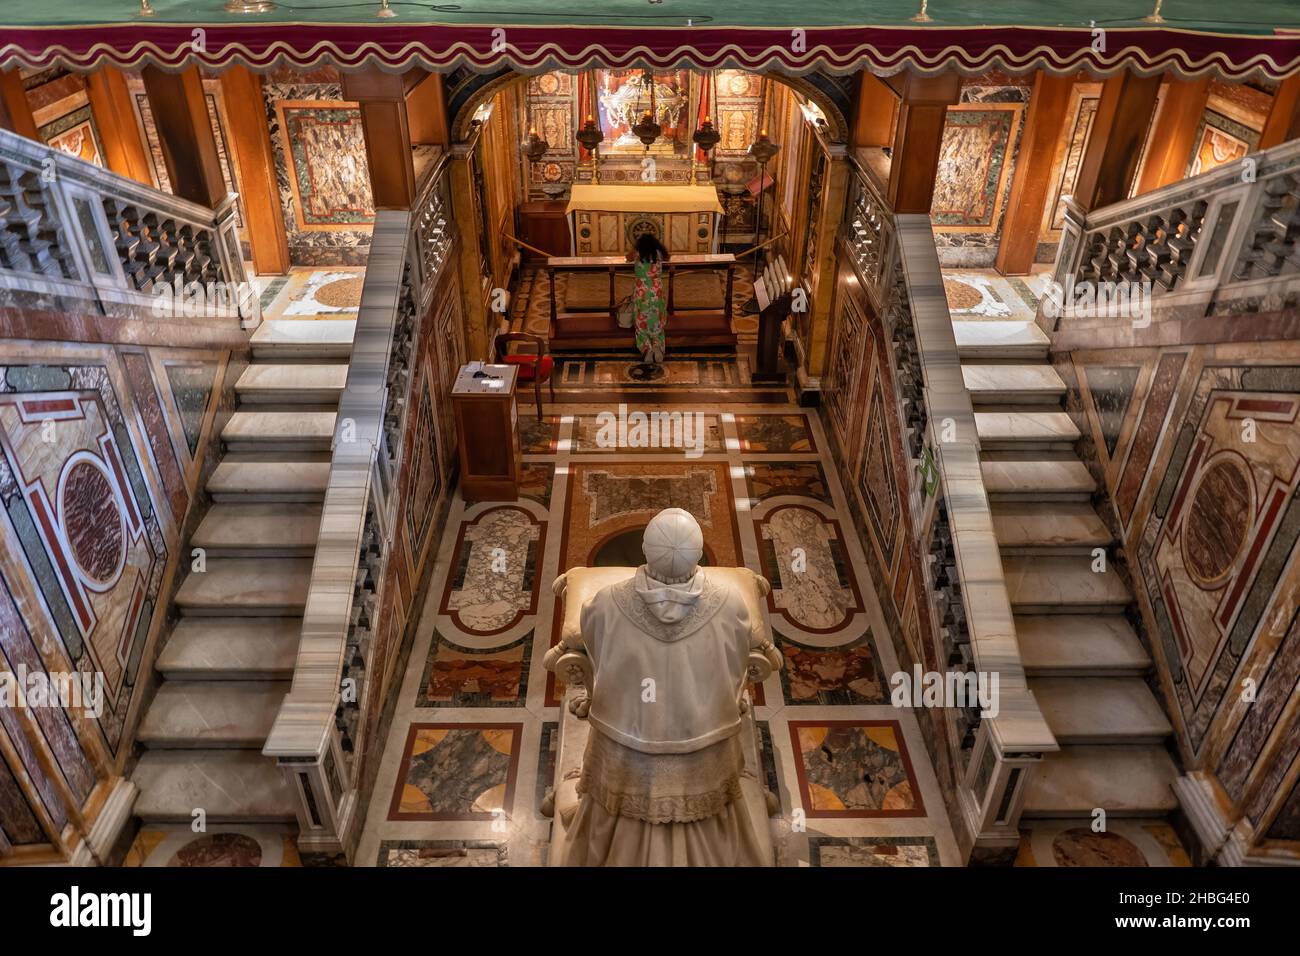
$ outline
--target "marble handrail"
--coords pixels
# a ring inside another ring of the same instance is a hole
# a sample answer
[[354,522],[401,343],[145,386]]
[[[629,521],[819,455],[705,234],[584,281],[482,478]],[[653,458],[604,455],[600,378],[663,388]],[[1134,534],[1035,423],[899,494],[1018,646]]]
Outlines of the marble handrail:
[[[1003,754],[1057,751],[1057,743],[1027,686],[988,499],[982,476],[974,413],[964,381],[929,217],[921,215],[893,216],[899,268],[903,276],[920,367],[928,433],[925,444],[934,456],[960,587],[960,596],[976,671],[999,674],[1000,704],[998,716],[982,720]],[[925,495],[914,468],[911,473],[913,490]]]
[[[256,291],[247,283],[235,225],[237,195],[229,194],[214,210],[152,188],[0,128],[0,283],[16,297],[21,293],[29,299],[45,296],[80,302],[92,301],[107,315],[156,306],[156,293],[165,287],[223,284],[221,306],[244,317],[243,328],[251,329],[258,323]],[[192,294],[188,316],[200,319],[219,311]]]
[[384,689],[370,678],[386,562],[392,550],[397,496],[392,494],[402,466],[401,449],[421,316],[426,314],[453,247],[446,166],[440,162],[430,173],[410,211],[382,210],[376,214],[345,388],[340,398],[327,485],[292,682],[262,751],[278,760],[301,795],[299,846],[326,852],[350,852],[357,814],[362,760],[371,730],[365,724],[369,698]]
[[[318,757],[334,734],[336,717],[348,691],[360,711],[368,686],[342,687],[351,646],[350,633],[360,624],[355,613],[359,578],[366,569],[373,573],[377,590],[378,569],[366,565],[363,547],[368,525],[383,519],[383,487],[392,483],[383,425],[389,400],[388,371],[396,331],[402,323],[403,288],[408,258],[409,212],[383,210],[376,215],[345,389],[340,398],[329,475],[292,684],[265,744],[264,754],[282,759]],[[357,764],[340,753],[338,757],[353,776]],[[388,546],[380,540],[378,561],[381,565]]]

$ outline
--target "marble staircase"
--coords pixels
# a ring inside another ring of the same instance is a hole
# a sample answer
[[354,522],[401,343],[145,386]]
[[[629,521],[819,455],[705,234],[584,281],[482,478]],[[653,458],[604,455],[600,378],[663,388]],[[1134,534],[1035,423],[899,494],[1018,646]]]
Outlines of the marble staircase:
[[161,683],[140,723],[136,739],[144,750],[131,778],[141,790],[134,812],[145,822],[189,822],[198,808],[214,823],[294,822],[296,801],[283,771],[261,752],[293,673],[328,475],[337,404],[346,381],[354,322],[339,320],[274,320],[263,322],[250,338],[253,360],[234,385],[240,404],[220,433],[226,452],[205,486],[212,503],[184,550],[204,549],[205,570],[189,572],[175,595],[176,622],[155,664]]
[[1165,744],[1173,729],[1145,679],[1153,663],[1125,616],[1134,599],[1126,584],[1114,570],[1094,571],[1094,549],[1109,549],[1114,539],[1091,502],[1098,485],[1073,450],[1080,431],[1061,407],[1067,387],[1047,361],[1049,338],[1032,322],[954,321],[953,325],[964,379],[974,407],[983,474],[1028,684],[1061,749],[1047,755],[1029,783],[1023,818],[1090,817],[1098,807],[1113,816],[1160,817],[1177,806],[1170,786],[1178,772]]

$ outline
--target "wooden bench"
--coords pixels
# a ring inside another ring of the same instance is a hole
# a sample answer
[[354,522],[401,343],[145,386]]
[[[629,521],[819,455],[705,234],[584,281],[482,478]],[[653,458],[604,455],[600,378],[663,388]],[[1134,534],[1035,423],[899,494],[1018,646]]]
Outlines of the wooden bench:
[[[553,257],[546,259],[551,303],[549,336],[552,351],[625,348],[633,347],[634,330],[619,327],[617,317],[619,303],[634,290],[635,264],[621,257]],[[732,295],[734,283],[735,257],[729,254],[686,254],[673,256],[663,264],[667,314],[667,341],[669,348],[736,346],[736,336],[732,329]],[[557,273],[566,277],[562,294],[557,288]]]

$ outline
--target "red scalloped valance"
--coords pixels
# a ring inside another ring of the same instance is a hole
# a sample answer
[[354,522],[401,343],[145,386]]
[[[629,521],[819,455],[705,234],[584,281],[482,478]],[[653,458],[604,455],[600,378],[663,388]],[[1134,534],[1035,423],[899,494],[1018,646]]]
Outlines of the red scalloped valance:
[[1104,51],[1094,50],[1089,29],[1021,27],[810,27],[798,50],[792,48],[789,28],[717,28],[508,26],[508,42],[501,42],[500,26],[403,25],[400,29],[376,24],[263,24],[205,25],[201,49],[194,45],[195,24],[132,24],[52,27],[0,27],[0,66],[40,69],[58,65],[88,71],[105,63],[126,69],[152,65],[175,69],[194,62],[216,70],[235,63],[264,71],[278,66],[359,68],[371,62],[393,70],[418,67],[444,72],[463,66],[481,72],[506,67],[524,72],[649,64],[659,67],[736,68],[804,73],[815,70],[839,74],[865,69],[887,75],[906,69],[929,73],[953,69],[970,75],[999,69],[1013,74],[1043,68],[1056,74],[1087,69],[1103,75],[1127,68],[1145,74],[1168,71],[1184,77],[1213,74],[1232,80],[1265,77],[1276,80],[1300,72],[1300,34],[1256,36],[1161,28],[1108,28]]

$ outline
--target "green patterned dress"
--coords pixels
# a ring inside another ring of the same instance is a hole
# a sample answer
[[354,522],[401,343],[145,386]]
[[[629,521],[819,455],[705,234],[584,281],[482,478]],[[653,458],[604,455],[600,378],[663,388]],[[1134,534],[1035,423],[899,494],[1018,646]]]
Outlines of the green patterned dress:
[[659,261],[645,262],[638,259],[635,264],[636,280],[632,298],[632,303],[635,319],[635,344],[648,363],[658,364],[663,361],[666,341],[666,303],[664,299],[661,279],[662,265]]

